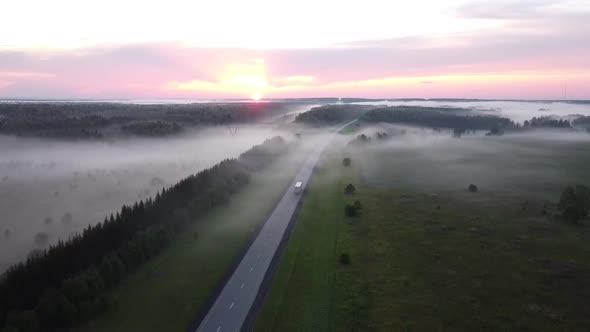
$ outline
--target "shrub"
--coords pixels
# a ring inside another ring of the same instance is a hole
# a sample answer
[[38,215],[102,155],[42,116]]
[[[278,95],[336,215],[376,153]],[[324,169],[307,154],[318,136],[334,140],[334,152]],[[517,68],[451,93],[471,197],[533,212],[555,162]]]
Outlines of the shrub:
[[348,167],[349,166],[351,165],[351,158],[347,157],[343,159],[342,163],[343,165]]
[[478,192],[478,189],[476,185],[472,184],[471,183],[468,187],[468,191],[472,193],[474,193]]
[[354,203],[354,207],[358,210],[360,210],[362,207],[361,202],[359,200],[355,200]]
[[345,207],[345,215],[348,217],[353,217],[357,216],[357,207],[354,206],[356,205],[351,204],[347,204]]
[[340,264],[345,265],[349,265],[350,263],[350,255],[347,253],[342,253],[339,258],[339,260]]
[[348,184],[345,188],[344,193],[347,194],[354,194],[356,191],[356,189],[354,185],[350,184]]
[[559,210],[562,212],[562,216],[567,220],[576,223],[588,216],[590,205],[590,189],[582,185],[578,185],[574,187],[570,186],[566,187],[562,193],[560,199],[558,206]]

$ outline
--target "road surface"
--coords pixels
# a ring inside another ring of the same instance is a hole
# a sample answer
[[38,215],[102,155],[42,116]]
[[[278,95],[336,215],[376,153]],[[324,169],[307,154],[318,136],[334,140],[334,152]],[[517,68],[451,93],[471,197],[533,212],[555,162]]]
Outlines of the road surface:
[[[313,170],[325,146],[329,143],[327,139],[324,143],[316,147],[308,157],[303,166],[276,207],[243,257],[241,261],[211,307],[209,311],[198,327],[197,332],[221,332],[240,331],[243,324],[257,295],[262,282],[302,195],[295,194],[294,189],[295,182],[302,181],[305,188],[309,180]],[[336,132],[356,121],[356,119],[334,130]]]

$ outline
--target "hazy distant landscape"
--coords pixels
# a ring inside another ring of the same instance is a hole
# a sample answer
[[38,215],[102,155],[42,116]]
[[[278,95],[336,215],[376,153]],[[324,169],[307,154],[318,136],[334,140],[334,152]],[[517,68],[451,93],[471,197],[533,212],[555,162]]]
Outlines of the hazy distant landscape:
[[[585,126],[576,125],[590,110],[587,104],[521,102],[393,102],[380,103],[371,109],[353,108],[341,113],[330,107],[320,107],[298,117],[299,121],[316,125],[332,121],[339,113],[342,121],[359,115],[360,121],[345,129],[340,137],[323,156],[298,220],[256,325],[258,331],[359,330],[399,331],[404,330],[432,331],[437,330],[584,330],[590,327],[585,299],[590,294],[585,284],[589,276],[588,219],[574,221],[565,217],[563,203],[567,186],[589,185],[590,177],[585,167],[590,161],[590,134]],[[484,130],[485,126],[500,126],[495,130]],[[471,116],[485,116],[490,118],[464,119]]]
[[[456,290],[468,297],[497,296],[492,301],[505,301],[506,293],[474,295],[472,282],[484,282],[490,290],[508,283],[502,276],[484,279],[466,272],[451,257],[465,256],[481,240],[494,247],[507,238],[538,248],[531,263],[514,263],[522,258],[510,249],[494,249],[493,255],[503,255],[523,275],[536,273],[538,259],[552,265],[569,264],[566,273],[577,286],[585,275],[586,264],[573,250],[584,250],[576,240],[548,259],[550,248],[534,239],[521,239],[534,222],[556,233],[547,239],[559,244],[568,241],[561,233],[578,233],[581,242],[588,233],[562,220],[558,202],[565,186],[589,183],[584,165],[590,163],[589,105],[583,103],[494,101],[405,101],[327,100],[315,99],[268,103],[194,104],[159,105],[54,103],[0,104],[0,215],[0,268],[4,270],[25,259],[27,264],[9,273],[8,282],[18,283],[18,273],[34,273],[36,264],[43,262],[46,248],[59,260],[60,240],[77,247],[94,236],[107,236],[108,224],[135,235],[117,248],[100,241],[97,249],[111,254],[92,263],[76,258],[77,277],[65,278],[56,294],[51,289],[29,290],[21,307],[25,309],[42,297],[35,310],[5,317],[12,324],[32,320],[48,326],[83,326],[92,331],[116,331],[187,326],[197,313],[207,309],[210,295],[266,217],[311,150],[323,142],[331,142],[317,166],[290,241],[278,269],[256,323],[260,330],[310,330],[312,326],[355,326],[359,331],[375,326],[437,328],[450,313],[436,310],[424,324],[386,319],[401,315],[396,301],[409,301],[420,308],[433,299],[398,295],[393,303],[378,296],[380,290],[403,293],[395,279],[379,280],[380,273],[396,275],[383,260],[388,258],[405,265],[391,249],[407,252],[420,267],[442,258],[466,287]],[[555,308],[554,292],[541,293],[544,283],[529,282],[527,291],[549,297],[529,299],[541,320],[555,315],[576,317],[561,324],[587,323],[573,307]],[[73,280],[85,280],[91,286],[95,277],[111,285],[77,298],[70,295]],[[436,243],[446,254],[417,250],[414,243],[391,238],[397,229],[404,229],[414,241]],[[63,301],[61,291],[78,311],[49,314],[41,304]],[[405,268],[405,278],[416,281],[418,271],[424,280],[435,280],[439,269]],[[146,311],[158,310],[161,296],[178,299],[161,315],[141,318]],[[557,286],[567,298],[577,301],[578,295]],[[341,196],[348,182],[359,192]],[[331,138],[330,133],[336,126],[352,122]],[[332,313],[311,318],[311,312],[324,312],[333,306]],[[501,323],[489,317],[490,326],[518,326]],[[208,183],[217,171],[228,176]],[[351,272],[361,270],[371,271],[356,279]],[[466,219],[482,221],[475,227],[465,225]],[[473,215],[462,215],[458,206],[465,206]],[[125,267],[114,276],[112,270],[118,263]],[[364,304],[371,295],[381,304]],[[468,318],[461,329],[478,324]],[[134,219],[144,211],[153,211],[143,219]],[[494,223],[504,217],[511,227]],[[428,294],[435,291],[428,285],[420,289]],[[187,266],[207,273],[186,272]],[[515,308],[508,316],[518,315],[522,307]],[[475,232],[484,240],[464,236]],[[430,232],[454,235],[429,237]],[[20,296],[6,287],[7,296]],[[481,310],[491,312],[483,299]],[[298,249],[309,253],[293,257]],[[364,314],[351,315],[360,306]],[[458,248],[445,241],[460,241]],[[137,230],[123,227],[136,224]]]
[[[148,137],[114,134],[101,140],[59,137],[49,140],[36,138],[38,130],[20,131],[25,137],[4,134],[0,139],[0,211],[2,215],[0,249],[0,269],[4,270],[11,264],[26,257],[31,251],[41,249],[84,229],[87,225],[99,222],[122,205],[152,196],[164,187],[227,158],[233,157],[266,138],[278,135],[293,135],[295,131],[285,132],[285,126],[299,113],[311,107],[298,100],[287,104],[245,105],[249,109],[261,108],[260,114],[250,115],[249,122],[259,122],[263,125],[243,124],[245,117],[225,120],[215,126],[186,127],[183,132]],[[542,144],[552,152],[569,143],[584,146],[589,136],[580,127],[578,131],[566,132],[523,133],[496,141],[486,140],[481,134],[455,141],[449,133],[409,129],[410,135],[396,137],[386,144],[370,148],[394,150],[396,163],[428,176],[428,185],[446,189],[457,187],[452,182],[467,175],[472,161],[475,180],[491,185],[518,188],[519,174],[530,174],[539,168],[518,171],[520,165],[504,164],[505,172],[512,172],[512,178],[492,172],[497,167],[485,158],[503,160],[510,156],[519,156],[530,166],[532,153],[541,164],[558,157],[544,158],[537,145]],[[590,106],[582,103],[490,101],[364,101],[345,104],[332,104],[337,115],[331,122],[335,123],[360,116],[369,110],[385,106],[418,106],[462,109],[474,115],[502,116],[519,123],[534,117],[553,117],[570,121],[590,115]],[[99,103],[76,108],[76,104],[70,104],[64,109],[58,104],[48,104],[60,118],[115,115],[122,120],[140,116],[143,121],[174,118],[175,114],[185,114],[184,127],[191,118],[190,105],[177,104],[170,109],[186,113],[174,113],[166,106],[149,105],[148,114],[130,103],[119,110]],[[399,166],[386,168],[377,164],[367,166],[363,172],[392,172],[401,185],[410,187],[423,177],[418,174],[405,174]],[[582,169],[567,170],[559,167],[551,167],[537,172],[546,179],[536,186],[548,186],[549,174],[561,174],[575,180],[572,173]],[[18,105],[11,102],[9,109],[0,104],[0,111],[4,110],[4,129],[10,121],[10,109]],[[382,124],[368,132],[401,130]],[[42,121],[47,117],[33,117],[28,121]],[[487,174],[481,167],[482,162],[490,168]],[[458,178],[449,178],[448,170],[454,172]],[[382,174],[371,178],[383,179],[390,177]],[[231,105],[230,112],[239,107],[240,103]],[[207,109],[207,104],[199,104],[198,109]],[[33,111],[35,102],[25,106]],[[442,173],[432,178],[433,171]],[[562,181],[554,184],[558,188]],[[88,114],[83,110],[90,107]],[[438,183],[444,179],[446,184]]]
[[266,0],[44,1],[3,1],[0,34],[0,332],[238,332],[548,331],[590,332],[590,8],[589,0],[555,0],[277,1]]
[[60,239],[66,239],[75,232],[80,232],[88,225],[100,222],[123,205],[153,196],[164,187],[168,187],[184,177],[209,167],[227,158],[235,157],[252,146],[268,138],[286,133],[277,128],[249,126],[241,126],[233,136],[225,127],[212,128],[171,138],[147,139],[135,138],[105,142],[92,142],[42,141],[37,139],[0,136],[0,206],[2,238],[0,242],[0,269],[4,270],[10,264],[24,258],[32,250],[46,248]]

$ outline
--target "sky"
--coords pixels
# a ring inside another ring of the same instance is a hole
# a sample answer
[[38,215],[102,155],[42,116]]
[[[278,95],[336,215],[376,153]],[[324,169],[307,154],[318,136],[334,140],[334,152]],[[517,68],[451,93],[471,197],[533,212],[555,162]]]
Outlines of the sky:
[[590,0],[521,0],[517,1],[415,0],[409,1],[351,0],[259,0],[139,1],[7,0],[2,6],[0,25],[0,98],[87,98],[92,99],[129,98],[268,98],[309,97],[546,99],[590,99]]

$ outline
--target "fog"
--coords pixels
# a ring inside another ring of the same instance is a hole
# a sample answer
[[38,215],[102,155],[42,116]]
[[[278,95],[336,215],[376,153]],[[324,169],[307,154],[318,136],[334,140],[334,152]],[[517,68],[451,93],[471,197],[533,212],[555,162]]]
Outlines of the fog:
[[534,117],[554,115],[561,117],[565,117],[576,114],[590,116],[590,104],[576,104],[561,102],[550,102],[524,101],[520,102],[516,101],[428,101],[382,101],[380,102],[364,102],[359,104],[390,106],[401,106],[399,105],[414,106],[450,107],[470,108],[477,112],[483,113],[492,114],[512,119],[513,121],[521,123]]
[[[451,131],[438,132],[428,129],[407,128],[384,124],[361,131],[373,137],[372,142],[351,149],[353,156],[361,166],[363,176],[372,185],[399,189],[431,192],[450,191],[464,191],[470,183],[476,184],[482,191],[512,193],[535,196],[549,200],[556,200],[564,186],[577,183],[590,184],[590,175],[587,171],[587,166],[590,162],[590,134],[583,132],[548,130],[529,131],[522,133],[488,137],[482,132],[457,138],[452,137]],[[386,131],[394,136],[385,141],[380,141],[375,138],[375,131]],[[404,135],[395,135],[402,129],[406,130]]]
[[[122,206],[155,195],[158,190],[227,158],[236,157],[250,147],[276,135],[293,138],[295,133],[301,133],[304,143],[302,149],[318,146],[329,138],[329,128],[315,129],[291,123],[297,113],[309,109],[312,105],[263,120],[259,125],[243,125],[230,129],[224,126],[200,130],[169,138],[124,139],[100,141],[66,141],[0,136],[0,271],[27,256],[31,251],[44,248],[81,230],[88,225],[97,223]],[[564,185],[571,183],[590,183],[585,170],[590,161],[590,134],[555,130],[529,131],[497,137],[486,137],[483,132],[452,139],[450,131],[437,132],[430,129],[413,128],[383,124],[360,131],[375,137],[375,131],[387,131],[393,135],[387,141],[374,141],[368,145],[352,149],[353,156],[362,166],[362,175],[373,185],[424,191],[464,190],[469,183],[475,183],[483,191],[505,191],[535,193],[552,200]],[[579,114],[590,115],[590,105],[530,102],[395,102],[371,103],[371,104],[469,107],[478,111],[495,113],[521,122],[534,116]],[[350,140],[355,136],[342,136],[338,139]]]
[[225,127],[210,128],[172,138],[132,139],[109,141],[84,141],[72,142],[0,136],[0,271],[6,269],[9,265],[26,257],[32,250],[45,248],[60,238],[64,239],[88,225],[102,221],[109,214],[122,206],[153,195],[164,186],[168,186],[189,175],[211,166],[226,158],[236,157],[241,153],[268,138],[278,135],[293,137],[291,133],[272,126],[239,126],[234,135]]

